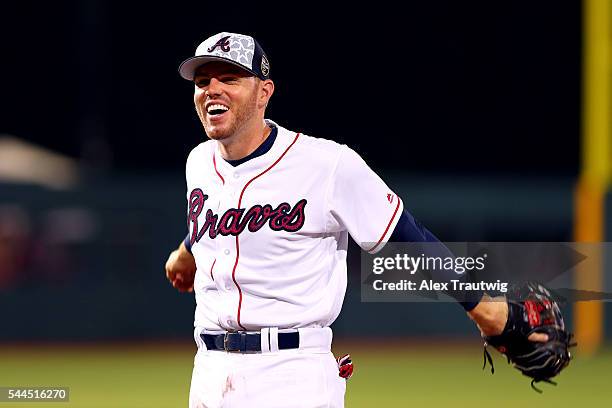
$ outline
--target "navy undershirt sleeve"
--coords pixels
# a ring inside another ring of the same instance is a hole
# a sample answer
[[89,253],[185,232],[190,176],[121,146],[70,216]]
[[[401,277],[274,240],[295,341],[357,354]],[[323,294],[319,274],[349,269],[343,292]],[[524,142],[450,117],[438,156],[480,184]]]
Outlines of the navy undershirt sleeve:
[[192,254],[192,248],[190,237],[191,234],[189,232],[186,237],[185,237],[183,241],[184,245],[190,254],[191,252]]
[[[444,258],[449,257],[454,257],[453,253],[434,235],[428,230],[405,209],[404,210],[390,238],[390,242],[421,242],[438,243],[438,245],[427,245],[426,250],[428,251],[427,256]],[[457,279],[466,281],[469,277],[467,273],[459,275],[452,270],[441,269],[432,271],[432,275],[439,281],[449,281],[452,279]],[[474,301],[458,301],[466,311],[472,310],[480,302]],[[449,291],[448,294],[454,297],[458,300],[458,294]],[[484,293],[476,293],[475,298],[480,299]]]

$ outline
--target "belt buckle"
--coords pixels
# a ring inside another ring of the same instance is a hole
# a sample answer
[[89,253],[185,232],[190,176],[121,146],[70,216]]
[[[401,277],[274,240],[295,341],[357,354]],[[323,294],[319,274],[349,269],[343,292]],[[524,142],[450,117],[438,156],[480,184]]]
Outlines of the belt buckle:
[[224,342],[223,340],[224,351],[229,352],[238,352],[240,351],[239,347],[238,349],[233,349],[229,348],[228,344],[229,342],[229,336],[230,334],[234,334],[236,332],[225,332],[224,335]]

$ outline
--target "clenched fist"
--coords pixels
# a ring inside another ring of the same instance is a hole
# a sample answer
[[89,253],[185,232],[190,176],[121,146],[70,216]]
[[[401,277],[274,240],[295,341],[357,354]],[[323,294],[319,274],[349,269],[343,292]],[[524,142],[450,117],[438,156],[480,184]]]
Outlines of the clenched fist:
[[177,249],[171,253],[165,265],[166,275],[169,281],[172,283],[173,287],[182,292],[192,292],[196,270],[196,265],[194,257],[186,248],[182,242]]

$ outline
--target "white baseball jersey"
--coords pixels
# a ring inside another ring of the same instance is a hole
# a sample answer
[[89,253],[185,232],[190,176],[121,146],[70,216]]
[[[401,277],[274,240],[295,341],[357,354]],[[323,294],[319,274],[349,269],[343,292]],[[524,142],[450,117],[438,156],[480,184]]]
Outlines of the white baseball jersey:
[[194,286],[196,301],[195,326],[207,330],[245,330],[254,331],[269,327],[288,329],[329,326],[339,315],[346,288],[346,262],[348,234],[365,250],[374,252],[380,249],[390,237],[403,210],[403,203],[352,149],[338,143],[293,132],[267,121],[269,125],[278,127],[277,137],[269,152],[234,167],[222,158],[216,141],[208,140],[194,148],[187,159],[186,169],[188,209],[188,224],[197,270]]

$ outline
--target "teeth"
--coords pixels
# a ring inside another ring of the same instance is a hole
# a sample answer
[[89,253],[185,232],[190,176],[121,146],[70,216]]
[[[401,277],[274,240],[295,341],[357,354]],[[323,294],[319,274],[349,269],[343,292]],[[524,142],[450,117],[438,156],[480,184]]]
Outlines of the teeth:
[[213,111],[219,110],[226,111],[230,109],[226,106],[219,104],[212,104],[214,105],[210,105],[207,109],[207,112],[210,113]]

